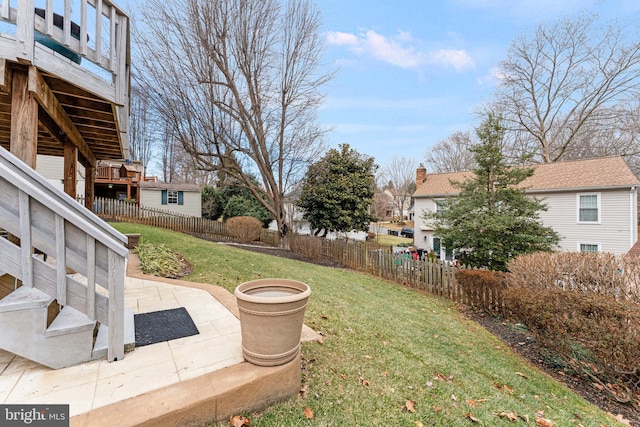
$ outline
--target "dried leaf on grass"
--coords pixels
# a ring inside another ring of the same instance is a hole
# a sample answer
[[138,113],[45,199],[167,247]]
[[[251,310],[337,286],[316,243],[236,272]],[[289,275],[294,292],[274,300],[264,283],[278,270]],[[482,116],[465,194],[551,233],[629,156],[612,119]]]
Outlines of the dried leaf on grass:
[[497,415],[501,418],[506,418],[513,422],[517,421],[518,417],[516,413],[512,412],[502,412]]
[[416,412],[415,406],[416,402],[415,400],[406,400],[404,408],[408,411],[414,413]]
[[479,423],[481,422],[478,418],[474,417],[471,413],[467,413],[466,415],[465,413],[466,418],[467,418],[473,422],[474,423]]
[[539,417],[537,418],[536,419],[536,425],[540,426],[541,427],[555,427],[555,425],[551,420],[540,417]]
[[243,416],[238,415],[230,417],[230,423],[233,427],[237,427],[250,426],[250,419]]
[[304,416],[308,419],[313,419],[314,415],[314,414],[313,410],[309,407],[306,407],[303,412]]

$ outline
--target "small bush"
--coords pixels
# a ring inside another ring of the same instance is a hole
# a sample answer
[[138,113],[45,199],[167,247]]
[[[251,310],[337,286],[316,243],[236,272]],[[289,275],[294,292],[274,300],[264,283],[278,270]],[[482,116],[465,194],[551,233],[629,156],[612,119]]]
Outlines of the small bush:
[[608,253],[593,253],[560,252],[556,253],[536,253],[518,256],[507,265],[511,275],[511,282],[516,286],[540,289],[572,290],[611,297],[617,299],[628,299],[640,303],[640,258],[634,258],[626,256],[618,256]]
[[637,372],[640,355],[640,305],[628,300],[616,300],[610,297],[579,291],[513,286],[503,292],[506,315],[523,323],[542,345],[559,353],[574,362],[575,366],[588,367],[590,373],[606,381],[614,380],[627,383],[629,387],[638,389],[637,374],[632,380],[627,373]]
[[323,259],[323,251],[322,238],[314,236],[308,236],[296,235],[290,237],[290,249],[293,251],[301,254],[307,258],[312,259]]
[[502,310],[499,303],[502,299],[500,296],[506,285],[506,273],[486,270],[458,270],[455,274],[456,279],[468,301],[474,306],[484,309],[485,311],[494,312]]
[[139,243],[135,249],[139,258],[142,271],[146,274],[162,277],[173,278],[179,278],[185,275],[185,267],[179,255],[174,251],[168,248],[163,244],[157,246],[147,243]]
[[250,242],[259,240],[262,229],[262,224],[260,220],[251,216],[237,216],[228,219],[226,222],[228,229],[233,237],[243,242]]

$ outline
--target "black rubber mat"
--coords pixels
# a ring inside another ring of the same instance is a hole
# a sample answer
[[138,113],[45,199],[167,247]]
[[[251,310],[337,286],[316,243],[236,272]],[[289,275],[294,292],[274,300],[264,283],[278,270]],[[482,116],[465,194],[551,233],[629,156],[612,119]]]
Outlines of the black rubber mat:
[[135,345],[138,347],[199,334],[198,330],[186,309],[183,307],[179,308],[139,314],[134,315],[135,335]]

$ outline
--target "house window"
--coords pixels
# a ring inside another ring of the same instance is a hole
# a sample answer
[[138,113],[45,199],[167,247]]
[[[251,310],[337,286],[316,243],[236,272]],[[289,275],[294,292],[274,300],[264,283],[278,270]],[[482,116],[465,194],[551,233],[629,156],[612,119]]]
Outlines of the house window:
[[600,244],[598,243],[580,243],[578,244],[579,250],[580,252],[591,253],[595,253],[600,252]]
[[167,190],[162,190],[161,195],[161,204],[164,205],[171,204],[184,205],[184,196],[183,191]]
[[170,204],[178,204],[178,191],[167,191],[167,203]]
[[441,217],[444,212],[446,212],[447,208],[447,203],[446,199],[437,199],[439,200],[435,200],[436,208],[436,217]]
[[578,219],[578,223],[600,223],[600,193],[594,193],[590,194],[577,194]]

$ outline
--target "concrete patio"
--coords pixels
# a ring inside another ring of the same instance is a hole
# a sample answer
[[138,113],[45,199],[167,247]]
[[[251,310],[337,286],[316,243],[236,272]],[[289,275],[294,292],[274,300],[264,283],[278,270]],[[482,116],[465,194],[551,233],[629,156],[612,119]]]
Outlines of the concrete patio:
[[[230,415],[261,409],[298,393],[300,386],[300,358],[279,367],[258,367],[243,361],[240,325],[234,296],[225,289],[216,286],[145,276],[140,272],[137,258],[132,254],[128,267],[125,285],[125,305],[136,314],[185,306],[199,331],[197,335],[137,348],[120,361],[111,363],[101,360],[81,364],[58,370],[53,370],[10,353],[0,350],[0,404],[70,404],[70,426],[117,426],[150,425],[156,426],[199,425],[214,420],[228,419]],[[320,337],[306,326],[303,330],[303,340],[314,340]]]

